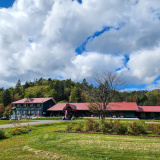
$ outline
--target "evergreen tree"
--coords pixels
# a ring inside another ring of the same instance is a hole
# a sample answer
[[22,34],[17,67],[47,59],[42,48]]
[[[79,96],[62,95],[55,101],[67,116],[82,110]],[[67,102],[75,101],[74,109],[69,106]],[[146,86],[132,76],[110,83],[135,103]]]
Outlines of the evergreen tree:
[[3,103],[5,107],[9,105],[11,102],[11,94],[9,90],[10,89],[6,89],[3,94]]

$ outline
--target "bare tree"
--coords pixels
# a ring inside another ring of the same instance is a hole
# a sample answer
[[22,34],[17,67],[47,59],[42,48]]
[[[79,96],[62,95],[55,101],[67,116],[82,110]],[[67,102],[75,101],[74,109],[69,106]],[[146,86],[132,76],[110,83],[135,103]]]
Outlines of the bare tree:
[[127,84],[125,80],[116,73],[108,72],[106,72],[102,74],[103,75],[97,74],[95,79],[96,85],[96,86],[94,89],[90,90],[86,90],[85,94],[86,93],[90,100],[90,102],[88,106],[91,112],[98,114],[99,117],[101,117],[101,119],[105,119],[106,113],[108,109],[109,111],[108,104],[111,100],[116,94],[116,90],[117,91],[125,88],[126,84]]

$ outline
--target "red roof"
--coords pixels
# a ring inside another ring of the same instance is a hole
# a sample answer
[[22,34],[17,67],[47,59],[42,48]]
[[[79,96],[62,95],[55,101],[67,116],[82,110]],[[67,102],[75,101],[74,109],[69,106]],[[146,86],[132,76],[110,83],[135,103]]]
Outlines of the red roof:
[[140,109],[137,111],[142,112],[160,112],[160,106],[139,106],[138,108]]
[[17,104],[30,103],[43,103],[47,101],[52,99],[55,103],[56,103],[54,99],[51,97],[47,98],[28,98],[22,99],[11,103],[13,104]]
[[113,103],[109,103],[108,107],[107,105],[107,110],[124,111],[137,111],[138,110],[138,106],[137,106],[136,102],[111,102]]
[[[126,111],[137,111],[138,109],[136,102],[118,102],[113,103],[109,103],[108,107],[107,105],[107,110],[116,110],[123,111],[121,110]],[[89,110],[88,105],[90,104],[88,103],[57,103],[57,104],[48,109],[48,111],[61,111],[68,105],[74,110]]]
[[61,111],[68,105],[74,110],[90,110],[88,108],[88,104],[90,103],[58,103],[56,104],[47,110],[50,111]]

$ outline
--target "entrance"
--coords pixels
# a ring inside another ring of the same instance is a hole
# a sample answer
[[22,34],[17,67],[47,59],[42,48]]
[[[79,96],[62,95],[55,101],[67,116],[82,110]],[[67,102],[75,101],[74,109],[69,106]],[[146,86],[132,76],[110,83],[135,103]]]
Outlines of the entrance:
[[63,119],[66,120],[71,120],[74,115],[75,117],[75,110],[73,109],[68,105],[63,109],[65,112],[65,114]]

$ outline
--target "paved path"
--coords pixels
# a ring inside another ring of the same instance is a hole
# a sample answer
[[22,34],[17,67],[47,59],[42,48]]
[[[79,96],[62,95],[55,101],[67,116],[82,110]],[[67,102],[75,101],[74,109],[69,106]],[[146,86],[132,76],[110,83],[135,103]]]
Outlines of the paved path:
[[[32,122],[20,123],[20,126],[25,126],[29,124],[30,125],[34,125],[43,124],[52,123],[59,122],[63,122],[61,121],[66,122],[62,120],[35,120],[35,122]],[[15,126],[12,124],[6,124],[4,125],[0,125],[0,129],[7,128],[12,128]]]

